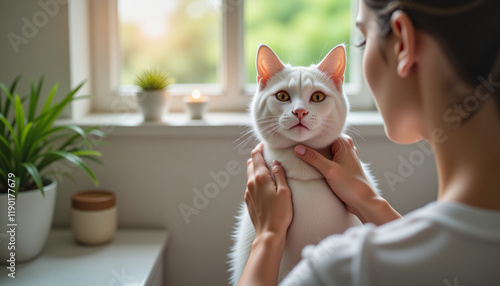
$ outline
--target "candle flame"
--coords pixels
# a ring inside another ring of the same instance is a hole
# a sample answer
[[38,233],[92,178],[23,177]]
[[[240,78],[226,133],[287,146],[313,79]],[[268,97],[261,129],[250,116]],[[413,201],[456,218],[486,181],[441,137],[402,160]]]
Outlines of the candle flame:
[[198,89],[194,89],[196,90],[193,90],[192,95],[193,98],[195,99],[199,99],[201,97],[201,93]]

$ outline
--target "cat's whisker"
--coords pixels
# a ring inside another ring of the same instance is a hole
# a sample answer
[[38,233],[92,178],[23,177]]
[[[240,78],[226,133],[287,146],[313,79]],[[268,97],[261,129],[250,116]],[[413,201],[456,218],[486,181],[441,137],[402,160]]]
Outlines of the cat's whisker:
[[284,128],[282,126],[278,126],[275,131],[272,135],[273,136],[275,136],[271,139],[273,140],[279,135]]
[[270,122],[277,121],[279,120],[279,116],[275,116],[277,117],[269,118],[261,118],[257,120],[256,121],[257,124],[262,123],[266,123]]
[[253,131],[248,131],[246,132],[236,139],[233,143],[233,144],[247,140],[247,138],[248,138],[252,136],[256,136],[253,133]]
[[264,134],[263,133],[263,137],[268,137],[268,136],[271,138],[266,139],[269,141],[272,141],[273,137],[272,139],[273,136],[276,136],[277,132],[280,130],[279,126],[275,126],[275,127],[269,130]]
[[334,129],[324,125],[322,127],[321,125],[321,130],[324,132],[334,135],[335,138],[338,138],[339,136],[339,135]]
[[256,123],[259,124],[264,124],[272,122],[275,123],[273,122],[277,122],[277,120],[275,119],[269,119],[267,120],[263,120]]
[[258,130],[263,130],[279,125],[279,123],[278,122],[274,122],[274,123],[263,126],[257,127],[260,129]]
[[269,127],[266,133],[266,136],[271,135],[271,136],[278,131],[281,131],[281,125],[277,123],[277,124],[272,125],[270,129]]
[[270,115],[268,116],[263,116],[255,120],[258,121],[264,119],[273,118],[277,118],[281,116],[275,115]]
[[266,136],[271,132],[277,127],[280,125],[277,123],[275,124],[274,124],[267,126],[263,128],[260,128],[259,131],[262,135],[264,137]]
[[345,121],[346,120],[336,119],[337,118],[323,117],[325,118],[321,118],[325,121],[331,121],[340,122],[344,123]]
[[323,121],[322,124],[326,124],[333,125],[341,127],[345,126],[344,125],[344,123],[340,121]]
[[232,143],[234,144],[239,143],[233,148],[235,149],[239,148],[242,145],[246,148],[250,142],[254,141],[252,140],[259,141],[256,139],[258,139],[256,135],[254,134],[252,130],[245,132],[245,134],[241,136]]
[[347,129],[345,133],[350,133],[347,135],[351,136],[354,141],[355,141],[355,142],[357,146],[356,140],[358,137],[362,139],[363,141],[367,141],[366,140],[359,132],[360,131],[351,130]]
[[362,136],[361,131],[352,126],[346,126],[346,131],[351,132],[359,137],[365,141],[367,140]]
[[239,147],[243,145],[243,148],[247,148],[248,144],[249,145],[254,139],[256,143],[258,142],[257,138],[253,135],[251,136],[250,136],[235,146],[234,149],[238,149]]
[[339,124],[324,122],[321,124],[330,128],[334,128],[339,130],[342,131],[343,129],[343,125]]

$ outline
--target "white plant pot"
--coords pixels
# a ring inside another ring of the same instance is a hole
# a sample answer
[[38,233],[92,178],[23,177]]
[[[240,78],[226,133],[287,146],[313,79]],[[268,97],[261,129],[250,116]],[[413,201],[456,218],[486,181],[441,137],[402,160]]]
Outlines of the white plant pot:
[[[0,209],[2,209],[2,215],[0,215],[0,264],[7,264],[7,260],[11,258],[10,252],[15,252],[15,260],[16,264],[30,260],[39,255],[42,251],[51,228],[54,208],[56,195],[57,181],[52,180],[50,184],[44,187],[45,197],[43,197],[39,189],[23,192],[19,192],[15,204],[15,222],[9,221],[8,210],[9,203],[8,194],[0,194]],[[18,224],[15,226],[8,226],[12,223]],[[14,227],[16,231],[11,231]],[[11,248],[15,245],[15,250]]]
[[154,90],[152,91],[142,91],[137,94],[137,99],[139,108],[142,114],[145,121],[162,121],[162,115],[166,112],[168,105],[168,99],[169,93],[165,90]]

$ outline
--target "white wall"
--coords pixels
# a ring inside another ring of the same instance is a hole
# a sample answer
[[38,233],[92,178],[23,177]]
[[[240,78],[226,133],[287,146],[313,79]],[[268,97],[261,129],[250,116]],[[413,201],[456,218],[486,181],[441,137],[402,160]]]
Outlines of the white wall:
[[[198,137],[172,136],[164,135],[141,137],[109,132],[106,145],[96,148],[104,153],[104,166],[96,165],[94,169],[101,183],[100,187],[117,192],[120,227],[137,227],[141,228],[158,227],[169,229],[170,239],[165,255],[166,285],[224,285],[228,276],[226,272],[226,256],[230,243],[230,232],[235,221],[233,217],[242,198],[246,182],[245,163],[250,153],[235,150],[234,140],[239,137],[239,131],[231,135],[217,135]],[[0,1],[0,34],[4,40],[0,41],[0,81],[9,82],[19,73],[35,78],[42,74],[46,75],[47,83],[61,82],[61,89],[67,92],[70,82],[70,74],[68,44],[67,9],[62,9],[25,44],[20,45],[17,55],[5,37],[11,31],[21,35],[22,24],[21,17],[30,17],[41,9],[36,1]],[[399,146],[380,136],[357,138],[361,159],[372,164],[373,172],[378,178],[388,200],[400,213],[406,213],[435,199],[437,184],[433,157],[425,154],[417,145]],[[209,174],[225,170],[228,162],[236,161],[242,169],[238,175],[230,176],[230,182],[217,196],[209,200],[209,205],[197,215],[193,215],[189,224],[185,222],[179,210],[181,203],[193,206],[193,188],[202,189],[215,180]],[[69,223],[70,196],[77,191],[95,188],[89,178],[74,167],[71,172],[77,179],[77,185],[66,179],[60,182],[53,226],[66,227]],[[402,177],[408,175],[403,182],[396,183],[394,192],[390,189],[384,176],[386,171]],[[401,160],[407,160],[415,168],[401,167]]]
[[[47,94],[55,83],[60,83],[60,90],[56,97],[62,97],[64,92],[68,92],[70,85],[70,75],[69,71],[70,63],[69,55],[68,18],[67,4],[55,2],[58,6],[50,6],[45,8],[38,4],[38,1],[30,0],[12,1],[0,0],[0,81],[8,86],[16,76],[23,74],[22,82],[17,91],[22,95],[26,95],[29,91],[29,84],[30,80],[38,81],[41,75],[45,75],[43,94]],[[63,116],[69,116],[69,108]]]

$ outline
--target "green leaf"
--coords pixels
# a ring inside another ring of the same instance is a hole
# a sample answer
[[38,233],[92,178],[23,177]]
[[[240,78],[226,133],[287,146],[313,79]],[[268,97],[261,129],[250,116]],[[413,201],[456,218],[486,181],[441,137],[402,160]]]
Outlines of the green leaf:
[[44,79],[42,75],[39,81],[38,86],[35,91],[35,88],[34,83],[31,83],[31,93],[29,107],[28,117],[28,121],[32,121],[34,118],[36,110],[37,104],[38,106],[38,101],[43,84]]
[[87,160],[93,161],[94,162],[100,165],[104,165],[104,164],[100,159],[90,156],[82,155],[84,156],[80,156],[83,158]]
[[60,172],[53,171],[45,173],[45,176],[50,176],[57,175],[55,176],[61,175],[69,179],[74,183],[78,183],[77,182],[74,177],[65,172]]
[[[9,113],[11,104],[13,100],[13,99],[12,95],[7,87],[2,83],[0,83],[0,89],[3,90],[6,96],[5,106],[4,104],[3,109],[4,110],[0,110],[1,115],[2,114],[7,118]],[[11,134],[8,131],[5,135],[5,126],[3,122],[2,123],[0,126],[1,129],[0,130],[1,134],[0,135],[2,135],[8,139],[9,139]]]
[[25,148],[30,146],[31,145],[25,144],[26,140],[26,138],[31,129],[32,125],[33,127],[33,122],[29,122],[25,127],[22,134],[21,135],[20,141],[20,145],[24,147],[23,149],[27,149]]
[[[3,104],[2,91],[1,93],[2,89],[0,89],[0,112],[3,112],[3,107],[2,109]],[[2,84],[1,82],[0,84]]]
[[18,136],[18,140],[20,141],[22,133],[23,133],[25,121],[24,112],[21,100],[18,94],[15,94],[15,115],[16,119]]
[[32,163],[23,163],[22,165],[27,171],[28,172],[35,183],[40,190],[42,194],[43,197],[45,197],[45,194],[43,186],[43,182],[38,170],[34,164]]
[[22,76],[20,75],[18,75],[14,80],[11,85],[11,86],[9,90],[12,95],[15,91],[15,89]]
[[[41,135],[42,137],[46,138],[51,135],[60,131],[65,130],[71,130],[75,132],[76,133],[75,135],[77,138],[80,137],[84,139],[86,141],[88,141],[88,138],[86,133],[81,127],[74,125],[65,125],[63,126],[59,126],[51,129],[47,131]],[[62,149],[64,148],[60,148],[58,149]]]
[[15,135],[14,137],[15,133],[12,126],[7,120],[4,115],[0,113],[0,123],[1,121],[4,125],[13,136],[14,142],[16,148],[19,148],[19,142],[16,136]]
[[106,137],[106,133],[105,133],[99,129],[99,126],[93,126],[92,128],[91,126],[87,132],[90,134],[95,135],[102,138]]
[[[2,89],[6,94],[7,98],[3,111],[0,106],[0,113],[3,113],[5,117],[8,117],[9,109],[10,111],[10,106],[13,100],[12,95],[13,94],[14,94],[15,89],[21,77],[21,75],[20,75],[16,77],[12,83],[10,88],[8,90],[7,87],[2,83],[0,83],[0,89]],[[1,104],[1,99],[0,102]]]
[[2,152],[2,154],[8,154],[12,152],[11,147],[11,145],[4,137],[0,136],[0,149]]
[[[67,147],[74,143],[79,137],[82,137],[87,146],[89,147],[92,143],[89,139],[87,135],[83,136],[82,136],[78,133],[71,137],[63,143],[60,145],[58,149],[63,150]],[[99,134],[98,132],[94,132],[96,128],[99,128],[95,126],[94,127],[90,127],[83,130],[84,133],[93,134]],[[101,132],[100,129],[99,132]]]
[[99,157],[102,156],[102,153],[98,151],[90,150],[77,150],[75,151],[71,151],[70,153],[77,156],[95,156]]
[[42,114],[46,113],[48,110],[57,91],[59,86],[59,84],[55,84],[52,89],[48,97],[42,110]]
[[[85,83],[83,82],[80,84],[74,89],[68,93],[62,101],[56,104],[51,108],[47,110],[48,115],[44,118],[43,123],[46,126],[52,126],[53,122],[58,118],[60,114],[64,109],[71,101],[75,99],[74,96],[83,85]],[[41,115],[44,116],[44,114]]]
[[[87,173],[97,187],[98,181],[95,175],[94,174],[81,158],[76,155],[63,151],[50,151],[44,154],[45,156],[52,155],[59,158],[63,158],[67,160],[75,165],[79,167]],[[58,159],[56,157],[55,159],[51,159],[52,163]],[[43,168],[39,167],[40,171]]]

